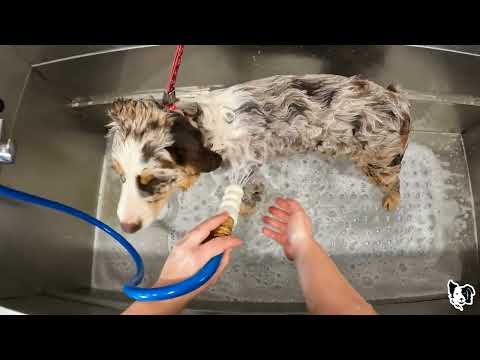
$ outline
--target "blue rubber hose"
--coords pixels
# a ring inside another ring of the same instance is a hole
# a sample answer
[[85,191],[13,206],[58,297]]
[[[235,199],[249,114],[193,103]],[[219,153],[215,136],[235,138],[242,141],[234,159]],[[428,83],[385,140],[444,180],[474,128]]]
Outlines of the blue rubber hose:
[[78,218],[102,230],[118,242],[127,252],[132,258],[136,266],[136,274],[124,284],[123,290],[128,297],[140,301],[160,301],[175,298],[191,292],[197,289],[207,282],[216,272],[220,264],[223,254],[218,255],[209,260],[206,265],[191,277],[177,283],[157,288],[144,288],[136,287],[143,281],[144,275],[144,266],[143,261],[136,249],[121,235],[109,226],[95,218],[81,211],[63,204],[0,185],[0,196],[31,203],[59,211]]

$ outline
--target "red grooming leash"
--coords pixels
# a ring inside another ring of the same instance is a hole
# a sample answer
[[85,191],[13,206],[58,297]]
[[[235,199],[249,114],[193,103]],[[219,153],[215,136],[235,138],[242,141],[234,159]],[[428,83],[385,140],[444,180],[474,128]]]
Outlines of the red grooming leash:
[[184,49],[184,45],[177,45],[176,48],[174,58],[172,64],[166,89],[168,98],[167,103],[167,108],[172,111],[176,109],[176,105],[175,104],[176,100],[175,93],[175,85],[179,69],[181,62]]

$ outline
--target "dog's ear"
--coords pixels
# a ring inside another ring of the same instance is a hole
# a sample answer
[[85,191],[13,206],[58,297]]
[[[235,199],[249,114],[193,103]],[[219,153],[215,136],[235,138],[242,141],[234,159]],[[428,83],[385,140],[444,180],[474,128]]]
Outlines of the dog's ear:
[[156,129],[167,124],[168,113],[153,100],[136,100],[119,98],[113,102],[108,112],[108,115],[112,121],[107,127],[112,130],[121,130],[125,135],[129,135],[132,132],[141,138],[147,129]]
[[166,148],[169,152],[176,164],[180,166],[189,166],[199,172],[209,172],[215,170],[221,165],[222,159],[220,155],[204,147],[202,139],[202,135],[200,131],[191,125],[187,118],[181,115],[177,115],[171,126],[171,132],[174,142],[172,146]]
[[464,295],[466,299],[466,302],[471,304],[472,302],[473,304],[473,299],[472,299],[475,294],[475,292],[474,288],[470,285],[465,285],[462,290],[462,292]]
[[201,113],[201,109],[198,103],[194,102],[190,102],[180,101],[176,104],[177,109],[181,111],[187,116],[194,119],[198,117]]
[[448,288],[449,294],[452,294],[453,295],[455,289],[458,285],[458,284],[451,280],[449,280],[448,283]]

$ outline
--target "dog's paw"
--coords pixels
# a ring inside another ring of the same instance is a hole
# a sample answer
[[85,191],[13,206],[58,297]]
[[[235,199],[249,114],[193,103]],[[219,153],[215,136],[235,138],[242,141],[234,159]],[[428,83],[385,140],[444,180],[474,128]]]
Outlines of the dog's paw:
[[256,210],[256,205],[255,203],[253,204],[242,202],[239,211],[239,215],[244,217],[248,217],[254,214]]
[[389,193],[384,197],[383,202],[383,207],[387,210],[391,211],[395,210],[399,207],[400,203],[400,194],[398,193]]

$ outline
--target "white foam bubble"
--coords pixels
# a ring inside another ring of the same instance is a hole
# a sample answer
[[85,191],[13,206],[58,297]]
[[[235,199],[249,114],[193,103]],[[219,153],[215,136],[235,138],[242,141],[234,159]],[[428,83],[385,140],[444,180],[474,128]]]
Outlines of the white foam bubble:
[[[224,276],[222,291],[214,291],[216,296],[223,294],[239,299],[254,301],[262,300],[257,288],[264,286],[266,295],[263,300],[273,299],[275,286],[281,289],[288,288],[287,283],[295,278],[293,267],[290,274],[278,270],[275,276],[267,276],[260,264],[268,263],[275,267],[281,266],[284,256],[280,247],[271,240],[264,237],[261,232],[260,213],[266,213],[266,209],[277,195],[296,197],[311,216],[316,239],[335,258],[362,258],[366,254],[386,260],[384,266],[375,261],[375,274],[362,280],[362,276],[358,276],[360,286],[374,288],[376,276],[380,278],[388,267],[407,276],[415,276],[416,266],[410,267],[404,263],[397,265],[389,262],[401,256],[424,254],[440,254],[447,246],[448,236],[442,235],[460,211],[457,202],[449,197],[449,192],[455,190],[452,181],[453,174],[446,170],[448,164],[440,162],[429,147],[411,143],[404,157],[401,178],[402,203],[397,213],[386,212],[382,206],[383,193],[375,186],[369,183],[366,177],[349,161],[322,159],[313,154],[276,161],[263,167],[260,171],[266,180],[265,200],[258,206],[257,214],[247,219],[241,219],[235,231],[245,241],[245,245],[233,259],[236,271]],[[188,192],[182,193],[179,199],[179,214],[189,214],[186,221],[175,221],[173,225],[179,235],[196,225],[196,217],[204,218],[212,214],[205,211],[204,206],[197,212],[191,204],[205,202],[212,205],[208,211],[215,210],[226,185],[221,174],[216,172],[206,175]],[[357,275],[362,275],[371,262],[356,267]],[[348,278],[354,278],[352,269],[345,265],[342,269]],[[256,264],[249,270],[245,263],[254,260]],[[174,244],[174,235],[169,242],[170,249]],[[244,297],[250,292],[250,298]]]
[[[312,154],[273,162],[263,167],[261,171],[266,180],[265,197],[252,217],[240,220],[234,232],[245,241],[244,246],[232,254],[231,264],[217,284],[199,297],[211,300],[291,302],[303,301],[294,265],[286,259],[281,248],[274,241],[262,236],[260,214],[264,214],[277,195],[296,197],[300,201],[312,219],[312,226],[317,240],[332,256],[343,273],[362,294],[370,299],[401,296],[415,296],[444,289],[447,279],[461,273],[463,268],[457,252],[475,246],[472,205],[461,141],[456,138],[445,136],[437,142],[449,145],[436,148],[431,144],[439,136],[435,135],[418,142],[411,142],[404,158],[401,179],[402,207],[395,213],[385,211],[382,206],[383,193],[368,182],[365,176],[349,161],[322,159]],[[155,281],[167,253],[182,236],[204,219],[216,213],[227,182],[223,173],[217,172],[202,175],[197,183],[189,191],[180,193],[172,199],[170,211],[165,219],[170,230],[159,227],[152,227],[127,237],[144,258],[146,278],[144,285],[148,286]],[[134,267],[128,255],[113,241],[97,230],[95,243],[92,287],[120,291],[122,285],[134,272]],[[115,175],[105,166],[98,214],[102,220],[118,229],[119,225],[115,213],[120,189]]]

